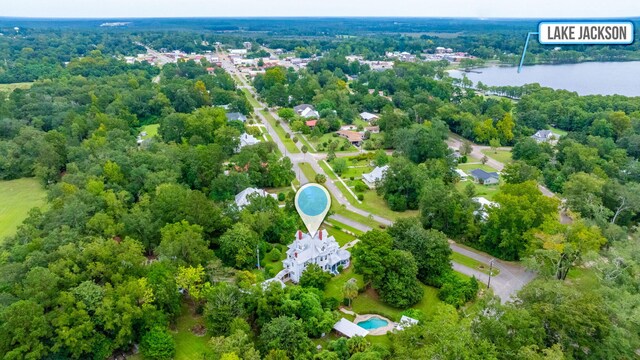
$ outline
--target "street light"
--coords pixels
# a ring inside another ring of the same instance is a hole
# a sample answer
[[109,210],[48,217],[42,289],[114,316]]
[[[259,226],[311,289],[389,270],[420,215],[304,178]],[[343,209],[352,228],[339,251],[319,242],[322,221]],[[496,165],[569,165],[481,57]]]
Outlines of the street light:
[[493,264],[495,259],[492,258],[489,263],[490,265],[489,273],[489,277],[487,285],[487,289],[491,288],[490,287],[490,285],[492,274],[492,270]]

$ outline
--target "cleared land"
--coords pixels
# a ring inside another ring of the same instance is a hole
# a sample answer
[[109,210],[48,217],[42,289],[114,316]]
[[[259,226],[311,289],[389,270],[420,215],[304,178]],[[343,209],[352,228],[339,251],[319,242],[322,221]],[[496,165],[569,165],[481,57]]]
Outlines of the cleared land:
[[30,88],[33,84],[32,82],[22,82],[20,83],[0,84],[0,92],[4,92],[9,93],[15,90],[16,89],[26,89]]
[[144,139],[150,139],[157,135],[158,134],[159,124],[149,124],[151,125],[146,125],[141,127],[140,131],[145,133],[146,131],[147,135],[142,137]]
[[511,151],[505,150],[496,150],[496,151],[488,149],[489,150],[482,150],[482,153],[486,155],[488,157],[498,161],[505,164],[510,163],[512,160],[512,155]]
[[46,202],[46,192],[39,182],[33,178],[25,178],[21,179],[6,181],[0,181],[0,243],[5,237],[13,235],[18,227],[27,216],[30,210],[35,207],[42,207]]

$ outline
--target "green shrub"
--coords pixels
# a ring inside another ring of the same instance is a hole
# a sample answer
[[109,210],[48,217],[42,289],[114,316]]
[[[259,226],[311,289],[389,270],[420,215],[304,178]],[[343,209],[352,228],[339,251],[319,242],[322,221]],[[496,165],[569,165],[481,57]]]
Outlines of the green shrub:
[[357,194],[357,198],[359,201],[363,201],[364,199],[364,194],[360,193]]
[[356,192],[365,192],[367,189],[368,191],[368,186],[361,181],[357,181],[359,182],[356,182],[354,188]]
[[160,360],[171,360],[175,354],[175,343],[173,338],[165,328],[155,327],[143,336],[140,345],[140,350],[145,359]]
[[286,197],[285,193],[281,192],[279,193],[278,194],[278,200],[280,201],[284,201]]

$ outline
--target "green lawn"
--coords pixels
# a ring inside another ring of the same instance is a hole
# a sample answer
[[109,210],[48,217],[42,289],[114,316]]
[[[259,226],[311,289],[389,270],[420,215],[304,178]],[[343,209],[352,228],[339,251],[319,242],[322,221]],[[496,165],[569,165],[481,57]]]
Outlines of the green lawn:
[[329,178],[333,180],[337,180],[337,177],[331,168],[327,164],[325,160],[323,160],[318,162],[320,166],[325,172]]
[[20,179],[7,181],[0,181],[0,220],[0,243],[5,237],[13,235],[19,226],[27,216],[29,211],[33,208],[43,206],[46,202],[46,192],[38,180],[34,178],[24,178]]
[[19,83],[0,84],[0,92],[10,93],[16,89],[26,89],[30,88],[33,84],[33,82],[22,82],[20,83]]
[[182,313],[177,320],[175,331],[171,332],[176,344],[176,353],[175,360],[183,360],[202,359],[203,355],[207,348],[208,336],[196,336],[191,330],[195,325],[202,324],[202,318],[198,316],[193,315],[187,304],[183,304],[182,309]]
[[512,155],[511,151],[505,150],[498,150],[494,151],[494,150],[489,149],[487,150],[482,150],[482,153],[491,158],[502,163],[506,164],[512,161]]
[[568,134],[567,131],[562,130],[557,128],[551,127],[550,126],[550,130],[559,137],[562,136],[566,136]]
[[350,226],[336,220],[327,218],[324,222],[327,224],[329,224],[334,227],[338,227],[345,230],[349,231],[359,236],[363,234],[363,232]]
[[[321,149],[324,143],[327,143],[331,141],[338,141],[339,143],[338,150],[337,148],[336,152],[349,152],[358,150],[354,146],[348,143],[347,140],[332,133],[328,133],[316,138],[309,136],[307,136],[307,140],[311,143],[318,152],[325,152],[328,150],[325,148]],[[342,144],[349,144],[345,149],[342,149]]]
[[330,236],[334,236],[334,237],[340,246],[343,246],[348,243],[354,240],[355,240],[355,236],[346,233],[340,230],[336,230],[335,228],[330,227],[326,228]]
[[[489,264],[484,263],[472,258],[466,256],[459,253],[453,252],[451,258],[455,262],[468,267],[474,269],[478,270],[486,274],[489,274]],[[492,272],[492,276],[495,276],[499,274],[499,269],[493,267]]]
[[315,182],[315,179],[316,173],[309,163],[302,162],[298,164],[301,169],[303,173],[307,178],[309,182]]
[[[378,195],[376,191],[372,189],[363,192],[364,198],[363,202],[358,202],[356,198],[346,189],[342,182],[338,181],[324,161],[320,161],[320,166],[324,169],[326,173],[330,174],[329,177],[333,179],[336,186],[342,193],[349,203],[355,207],[376,215],[387,218],[394,221],[400,218],[403,218],[417,216],[419,210],[410,210],[402,212],[393,211],[387,206],[386,202],[382,197]],[[374,221],[373,226],[366,222],[367,226],[377,227],[377,223]],[[353,186],[350,189],[355,193]],[[345,179],[344,175],[342,178]]]
[[300,150],[296,146],[292,139],[285,136],[286,132],[281,125],[277,125],[275,118],[268,112],[270,111],[260,110],[260,113],[264,116],[274,129],[279,138],[282,140],[288,152],[293,153],[300,153]]
[[458,168],[464,171],[468,174],[473,170],[476,169],[480,169],[484,170],[488,172],[497,172],[497,170],[488,165],[478,164],[460,164],[459,163]]
[[[352,306],[353,311],[359,314],[377,314],[388,318],[396,322],[400,320],[403,309],[395,308],[385,304],[380,301],[376,292],[372,289],[369,289],[362,293],[353,301]],[[412,308],[420,310],[428,317],[432,315],[437,304],[441,303],[437,296],[438,290],[435,288],[422,284],[421,285],[424,290],[424,295],[421,301],[417,304],[411,307]]]
[[141,126],[140,132],[144,132],[143,131],[147,132],[147,135],[142,138],[145,139],[150,139],[152,138],[158,134],[159,124],[149,124],[151,125],[146,125],[142,127]]
[[242,92],[244,93],[246,97],[249,101],[251,105],[255,108],[265,108],[258,103],[258,102],[249,91],[247,88],[242,88]]
[[494,196],[499,192],[499,185],[483,185],[475,183],[471,180],[466,181],[461,181],[456,184],[456,187],[459,191],[464,193],[465,189],[468,184],[472,184],[475,188],[475,196],[481,196],[486,198],[492,201]]
[[324,293],[326,297],[332,297],[340,301],[344,298],[343,296],[342,289],[345,283],[352,278],[355,278],[358,286],[360,289],[365,285],[361,274],[355,274],[354,270],[352,265],[341,273],[333,277],[326,287]]

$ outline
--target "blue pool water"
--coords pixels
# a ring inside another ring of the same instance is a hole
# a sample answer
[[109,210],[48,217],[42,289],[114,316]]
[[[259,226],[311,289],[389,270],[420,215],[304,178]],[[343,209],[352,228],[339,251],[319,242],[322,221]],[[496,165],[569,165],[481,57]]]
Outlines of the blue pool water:
[[298,205],[305,215],[314,216],[321,214],[326,208],[328,204],[328,199],[326,193],[320,188],[316,186],[310,186],[302,190],[302,191],[298,196]]
[[358,322],[357,325],[367,330],[370,330],[379,328],[388,325],[388,321],[375,317],[373,317],[369,319],[364,321]]

